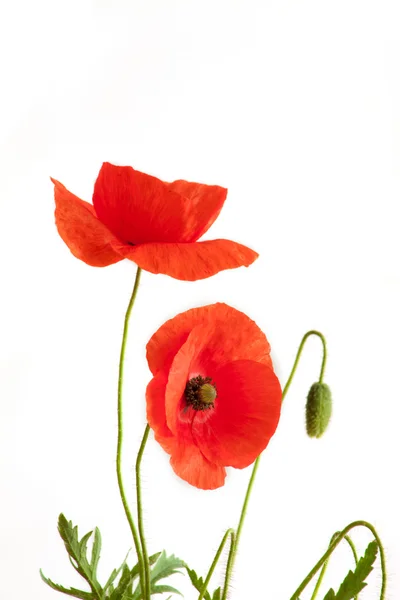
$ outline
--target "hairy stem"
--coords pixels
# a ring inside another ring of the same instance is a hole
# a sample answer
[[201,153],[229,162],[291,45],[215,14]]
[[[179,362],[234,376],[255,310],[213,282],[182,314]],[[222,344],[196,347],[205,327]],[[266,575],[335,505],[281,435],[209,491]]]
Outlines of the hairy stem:
[[384,600],[386,587],[386,568],[384,550],[380,539],[374,527],[369,523],[365,521],[355,521],[343,529],[332,542],[328,549],[299,586],[289,600],[298,600],[300,595],[304,590],[308,584],[331,555],[337,546],[346,535],[354,528],[359,526],[368,528],[373,535],[378,545],[381,563],[382,579],[380,600]]
[[141,588],[143,591],[145,588],[145,573],[142,552],[139,537],[137,531],[127,500],[124,487],[122,475],[122,455],[123,433],[123,407],[122,398],[125,354],[130,316],[132,311],[139,287],[141,273],[141,269],[138,267],[132,293],[125,316],[122,341],[120,355],[118,385],[118,430],[117,453],[116,464],[118,484],[122,502],[131,531],[138,559]]
[[254,464],[247,490],[242,509],[234,541],[231,545],[228,559],[225,579],[222,600],[226,600],[229,587],[229,583],[233,569],[240,537],[243,526],[250,497],[260,461],[260,454],[257,458]]
[[231,538],[231,544],[230,546],[231,550],[235,541],[235,533],[233,529],[228,529],[225,534],[222,540],[212,563],[209,570],[205,580],[203,588],[199,595],[198,600],[203,600],[204,594],[206,593],[208,585],[215,569],[229,535]]
[[144,574],[145,580],[144,595],[145,600],[151,600],[150,577],[150,567],[144,532],[142,504],[140,470],[141,462],[144,451],[150,430],[149,424],[147,425],[144,434],[137,458],[136,465],[136,480],[137,502],[137,508],[139,532],[142,549]]
[[[324,577],[329,561],[329,559],[327,559],[322,568],[314,590],[312,596],[310,600],[314,600],[316,598]],[[349,536],[345,535],[344,538],[348,543],[352,551],[356,566],[357,566],[358,560],[357,552],[354,544]],[[329,548],[333,542],[340,533],[341,532],[336,532],[332,537],[330,541]],[[357,600],[358,596],[356,596],[354,600]]]
[[[248,505],[261,457],[261,454],[255,461],[245,497],[237,529],[234,543],[231,546],[226,571],[222,600],[226,600],[228,592],[229,583],[233,569],[236,556],[241,533],[243,526]],[[318,336],[321,340],[323,347],[323,356],[321,365],[319,382],[322,383],[325,370],[327,355],[326,341],[322,333],[315,330],[310,330],[303,336],[290,374],[282,393],[282,403],[285,398],[289,389],[298,366],[301,355],[306,341],[312,335]]]
[[322,343],[323,349],[323,356],[321,364],[320,372],[319,383],[322,383],[326,365],[327,355],[327,349],[325,337],[319,331],[313,330],[309,330],[303,337],[299,346],[295,360],[290,374],[283,391],[283,398],[284,398],[292,382],[294,376],[297,369],[300,358],[306,342],[309,337],[313,335],[319,337]]

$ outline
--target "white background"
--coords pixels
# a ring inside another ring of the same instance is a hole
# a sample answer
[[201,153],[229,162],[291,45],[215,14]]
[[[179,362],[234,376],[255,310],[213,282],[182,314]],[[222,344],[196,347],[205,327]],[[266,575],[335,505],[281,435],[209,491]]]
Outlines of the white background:
[[[229,187],[228,203],[206,238],[225,237],[250,245],[261,254],[252,268],[221,273],[210,280],[188,283],[145,273],[134,312],[127,359],[125,477],[130,500],[134,504],[133,464],[145,423],[144,389],[150,377],[144,357],[145,342],[160,324],[183,309],[222,300],[248,313],[267,332],[280,380],[285,382],[303,333],[317,327],[328,337],[329,356],[326,377],[334,396],[334,414],[328,434],[320,441],[308,440],[304,430],[304,400],[309,387],[318,377],[321,351],[318,339],[310,340],[284,408],[279,430],[263,457],[243,535],[231,594],[232,600],[287,600],[324,550],[332,533],[354,519],[367,519],[377,526],[387,551],[390,599],[400,598],[399,388],[400,288],[399,257],[400,127],[399,29],[400,9],[397,0],[241,0],[51,1],[2,2],[0,12],[1,95],[0,100],[1,205],[0,422],[0,553],[1,597],[10,600],[45,600],[58,597],[39,580],[38,567],[58,583],[79,585],[55,528],[60,510],[80,526],[82,534],[98,524],[103,534],[102,579],[106,578],[132,545],[117,490],[115,471],[117,365],[124,313],[134,279],[134,265],[126,261],[105,269],[90,268],[73,257],[58,236],[54,225],[51,175],[88,201],[101,161],[129,164],[166,180],[181,178]],[[224,489],[201,493],[174,477],[166,456],[151,437],[144,459],[145,522],[150,553],[167,547],[204,575],[225,529],[236,524],[250,471],[230,471]],[[353,564],[346,546],[333,561],[325,583],[338,582]],[[363,598],[379,598],[378,565]],[[187,599],[198,597],[183,577],[175,580]],[[362,552],[370,536],[359,533],[354,537]],[[222,582],[220,568],[214,583]]]

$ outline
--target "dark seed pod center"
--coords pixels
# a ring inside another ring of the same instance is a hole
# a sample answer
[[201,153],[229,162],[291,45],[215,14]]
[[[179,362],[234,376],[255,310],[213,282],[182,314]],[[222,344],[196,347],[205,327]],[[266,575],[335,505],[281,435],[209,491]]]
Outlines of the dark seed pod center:
[[217,391],[210,377],[203,377],[199,375],[191,379],[187,382],[184,394],[188,406],[192,406],[196,410],[200,410],[202,411],[210,409],[214,407],[214,402],[217,396]]

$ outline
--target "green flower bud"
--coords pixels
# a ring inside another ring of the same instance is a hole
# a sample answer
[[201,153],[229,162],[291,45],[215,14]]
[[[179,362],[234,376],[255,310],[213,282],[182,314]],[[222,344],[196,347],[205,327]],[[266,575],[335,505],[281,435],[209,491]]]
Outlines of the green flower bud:
[[306,412],[306,428],[308,436],[319,438],[323,435],[326,430],[330,420],[332,411],[332,398],[330,389],[327,384],[317,382],[312,385],[307,397]]

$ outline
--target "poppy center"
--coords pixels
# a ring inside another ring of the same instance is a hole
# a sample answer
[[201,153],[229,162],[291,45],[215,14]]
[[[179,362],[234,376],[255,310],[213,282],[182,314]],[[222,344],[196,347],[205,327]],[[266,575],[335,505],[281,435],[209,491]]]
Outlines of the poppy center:
[[199,375],[189,380],[186,385],[184,394],[188,406],[192,406],[193,409],[202,411],[210,409],[214,407],[214,402],[217,396],[217,391],[210,377],[203,377]]

